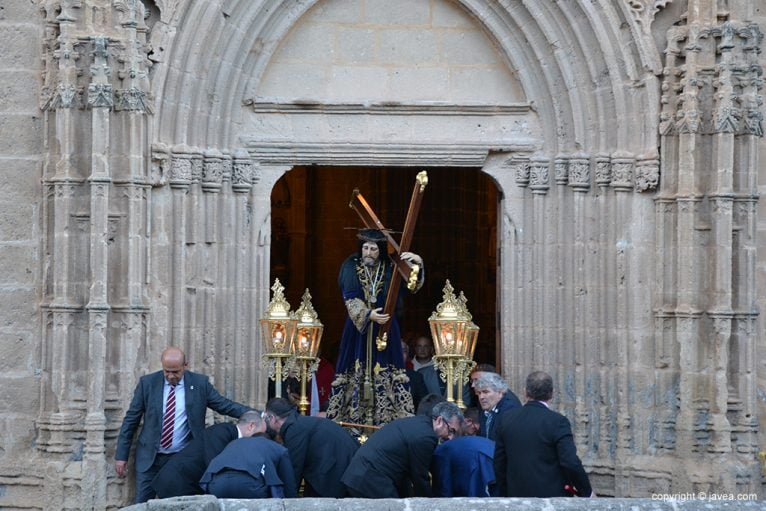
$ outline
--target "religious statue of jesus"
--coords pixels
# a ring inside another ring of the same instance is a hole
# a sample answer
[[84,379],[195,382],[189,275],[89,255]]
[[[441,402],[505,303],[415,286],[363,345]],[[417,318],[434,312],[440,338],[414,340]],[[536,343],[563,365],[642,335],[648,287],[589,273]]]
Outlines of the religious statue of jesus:
[[[348,314],[343,331],[335,378],[327,413],[328,418],[343,422],[380,425],[413,413],[413,404],[404,367],[399,326],[397,317],[401,311],[404,295],[408,292],[406,286],[401,287],[397,297],[396,311],[392,316],[382,312],[392,278],[399,278],[387,251],[387,239],[382,231],[374,229],[366,229],[359,232],[358,237],[360,244],[358,252],[348,257],[342,264],[339,275],[339,284]],[[422,286],[424,279],[423,262],[419,255],[409,252],[402,252],[399,257],[411,265],[417,264],[420,268],[417,284],[411,292],[417,292]],[[376,345],[379,327],[391,321],[386,343]]]

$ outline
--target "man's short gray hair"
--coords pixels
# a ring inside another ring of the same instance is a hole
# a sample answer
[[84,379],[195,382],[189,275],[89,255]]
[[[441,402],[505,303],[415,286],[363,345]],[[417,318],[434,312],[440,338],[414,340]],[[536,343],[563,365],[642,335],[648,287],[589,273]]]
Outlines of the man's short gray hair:
[[508,384],[505,381],[499,374],[487,372],[478,377],[473,385],[476,390],[492,390],[498,392],[505,393],[509,388]]
[[240,416],[238,420],[238,424],[254,423],[259,426],[262,421],[261,413],[255,410],[251,410],[244,413]]
[[440,416],[447,424],[456,416],[462,424],[463,419],[463,415],[459,408],[456,404],[447,401],[443,401],[436,404],[431,411],[431,415],[432,419],[435,419]]

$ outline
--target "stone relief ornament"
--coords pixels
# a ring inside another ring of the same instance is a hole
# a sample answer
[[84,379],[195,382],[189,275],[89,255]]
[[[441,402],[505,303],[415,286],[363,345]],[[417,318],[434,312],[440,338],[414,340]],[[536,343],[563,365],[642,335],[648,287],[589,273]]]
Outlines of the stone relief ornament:
[[529,171],[529,185],[533,193],[544,194],[546,193],[549,187],[549,159],[542,157],[534,157],[530,160]]
[[568,158],[562,155],[558,157],[554,160],[554,179],[556,183],[562,185],[566,185],[568,182],[569,171],[568,166],[569,165]]
[[223,154],[216,150],[210,150],[205,152],[204,157],[202,178],[203,188],[212,190],[216,189],[220,189],[223,177],[224,167]]
[[645,33],[650,33],[651,25],[658,11],[672,2],[672,0],[624,0],[629,8],[633,17],[642,28]]
[[182,184],[186,183],[186,184],[190,183],[192,176],[192,163],[190,155],[178,155],[174,154],[171,159],[170,178],[171,183],[175,182]]
[[526,160],[514,159],[509,160],[509,168],[515,177],[515,180],[518,185],[522,187],[526,187],[528,185],[530,177],[530,173],[529,162]]
[[635,159],[626,153],[627,154],[617,154],[612,156],[612,175],[611,186],[618,190],[629,190],[633,188],[633,168],[635,163]]
[[104,107],[113,107],[113,102],[112,88],[111,84],[99,83],[91,83],[88,88],[88,105],[93,108]]
[[252,179],[254,172],[254,164],[246,150],[237,150],[233,160],[231,175],[232,187],[234,191],[244,192],[249,190],[252,185]]
[[590,186],[590,159],[585,155],[578,155],[570,160],[569,180],[568,184],[576,191],[586,191]]
[[655,190],[659,183],[659,160],[655,158],[647,159],[638,160],[636,164],[634,176],[635,180],[635,190],[641,192]]
[[77,92],[75,86],[68,84],[59,84],[43,109],[52,110],[74,108],[76,101],[76,96]]
[[611,181],[611,174],[610,157],[607,155],[598,155],[595,159],[595,179],[596,185],[604,187],[609,185]]
[[117,110],[144,112],[151,113],[151,109],[148,100],[146,92],[134,87],[122,90],[117,90],[115,93],[116,99],[115,106]]
[[194,183],[198,183],[202,181],[203,173],[203,156],[198,153],[193,153],[191,161],[191,181]]
[[703,84],[702,80],[694,76],[687,76],[681,80],[682,93],[679,96],[679,109],[676,115],[676,129],[679,133],[688,134],[699,133],[702,115],[699,105],[699,91]]

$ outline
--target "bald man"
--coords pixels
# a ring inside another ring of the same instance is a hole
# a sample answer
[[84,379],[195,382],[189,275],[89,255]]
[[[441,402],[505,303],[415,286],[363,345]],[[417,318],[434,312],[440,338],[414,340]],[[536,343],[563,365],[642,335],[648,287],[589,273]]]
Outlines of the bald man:
[[115,470],[120,477],[127,475],[127,461],[134,435],[143,417],[144,423],[139,434],[135,465],[136,473],[136,492],[135,503],[143,503],[156,495],[150,484],[157,473],[173,454],[183,449],[191,439],[201,437],[204,433],[206,408],[210,408],[219,413],[238,418],[250,408],[222,397],[210,383],[207,376],[188,371],[185,355],[179,348],[169,347],[163,351],[161,358],[162,370],[140,378],[128,410],[125,415],[119,434],[115,457]]

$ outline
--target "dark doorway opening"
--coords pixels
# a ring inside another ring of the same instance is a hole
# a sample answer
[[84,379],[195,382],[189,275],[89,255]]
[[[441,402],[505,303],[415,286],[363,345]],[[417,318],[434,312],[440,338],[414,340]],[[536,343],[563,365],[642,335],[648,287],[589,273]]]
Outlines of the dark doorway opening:
[[[416,177],[421,168],[332,167],[301,166],[288,171],[276,184],[271,195],[272,233],[270,283],[278,277],[286,289],[286,295],[293,309],[297,308],[305,288],[309,288],[314,306],[325,327],[322,343],[322,356],[335,363],[345,316],[345,309],[337,284],[338,271],[343,260],[357,249],[356,229],[362,227],[361,221],[348,205],[353,189],[358,187],[388,229],[401,232]],[[428,319],[442,299],[442,290],[448,278],[456,290],[465,292],[474,322],[481,328],[475,356],[475,361],[495,364],[496,356],[498,315],[496,304],[498,190],[490,177],[475,168],[426,168],[429,180],[418,219],[411,251],[421,255],[425,261],[426,281],[420,292],[407,298],[401,327],[403,338],[409,342],[420,334],[429,335]]]

